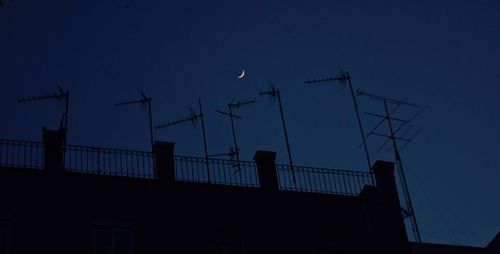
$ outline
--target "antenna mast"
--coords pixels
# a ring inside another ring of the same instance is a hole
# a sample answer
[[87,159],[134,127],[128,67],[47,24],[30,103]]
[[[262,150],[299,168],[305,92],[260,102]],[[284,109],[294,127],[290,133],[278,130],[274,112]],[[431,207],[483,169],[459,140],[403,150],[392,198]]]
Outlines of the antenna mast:
[[64,100],[65,106],[65,112],[61,118],[60,127],[60,129],[65,131],[65,135],[66,134],[68,123],[69,101],[69,90],[66,90],[66,92],[58,85],[58,89],[55,93],[37,96],[27,97],[18,97],[18,99],[17,99],[19,103],[37,101],[49,99],[55,99],[60,100],[58,101]]
[[141,98],[137,100],[128,101],[126,102],[116,103],[115,106],[119,106],[131,104],[140,104],[144,105],[146,102],[148,106],[149,116],[149,129],[150,135],[151,149],[153,149],[154,145],[153,131],[152,120],[152,113],[151,104],[152,98],[148,97],[142,92],[140,92],[141,94]]
[[198,119],[201,119],[203,136],[204,147],[205,159],[206,168],[208,180],[209,184],[211,181],[211,179],[210,175],[208,157],[207,146],[205,129],[204,120],[204,115],[202,109],[201,99],[198,100],[199,108],[199,113],[197,114],[192,110],[190,108],[190,115],[187,117],[156,126],[153,128],[156,130],[166,127],[171,126],[190,121],[195,125],[195,124]]
[[233,118],[242,119],[241,117],[233,114],[233,110],[240,108],[242,106],[255,103],[257,99],[250,99],[248,100],[239,101],[235,103],[229,103],[228,105],[229,113],[217,110],[215,111],[217,112],[230,117],[232,132],[234,148],[234,151],[229,150],[231,151],[227,154],[231,156],[235,155],[236,156],[237,164],[237,168],[238,172],[241,168],[240,165],[239,154],[240,150],[237,144]]
[[276,89],[271,81],[268,81],[270,86],[268,90],[263,91],[259,92],[259,95],[266,95],[270,96],[271,100],[277,98],[280,110],[280,114],[286,143],[289,161],[290,167],[292,172],[293,182],[295,185],[296,181],[295,174],[292,159],[288,136],[285,122],[283,110],[280,96],[280,92],[279,89]]
[[372,168],[371,161],[369,155],[363,128],[361,120],[359,113],[358,106],[355,94],[351,83],[351,79],[349,73],[344,71],[345,70],[340,69],[340,74],[334,77],[325,78],[323,79],[311,80],[305,81],[305,84],[312,84],[323,83],[327,82],[336,81],[340,82],[340,84],[345,86],[346,84],[349,86],[353,103],[355,110],[360,131],[363,143],[369,171],[373,173]]
[[[383,102],[385,115],[366,113],[365,114],[376,117],[381,118],[381,122],[387,121],[389,129],[389,135],[382,134],[374,132],[377,127],[380,126],[380,121],[376,126],[369,134],[372,135],[381,136],[387,138],[392,141],[394,151],[395,159],[397,166],[406,207],[401,207],[402,213],[404,218],[409,218],[411,223],[413,234],[416,242],[421,242],[421,238],[414,211],[404,171],[404,168],[397,143],[399,141],[409,142],[412,140],[396,136],[396,133],[400,130],[403,125],[410,123],[410,121],[390,116],[395,110],[390,113],[387,104],[394,104],[396,109],[403,105],[414,107],[419,107],[418,105],[406,102],[406,99],[402,100],[398,100],[376,95],[357,90],[358,96],[367,96],[371,99],[378,101]],[[396,130],[393,127],[393,120],[402,123]],[[424,110],[420,110],[412,119],[422,112]],[[382,147],[386,144],[384,143]]]

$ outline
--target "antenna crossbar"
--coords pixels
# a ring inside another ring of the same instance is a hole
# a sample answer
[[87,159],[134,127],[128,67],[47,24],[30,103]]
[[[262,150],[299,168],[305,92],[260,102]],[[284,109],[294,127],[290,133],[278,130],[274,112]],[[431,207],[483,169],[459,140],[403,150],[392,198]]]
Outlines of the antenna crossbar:
[[382,134],[374,132],[369,133],[372,135],[384,137],[389,138],[394,138],[394,139],[403,141],[410,142],[411,140],[412,139],[408,139],[400,137],[393,137],[389,135]]
[[381,96],[365,92],[359,89],[357,89],[356,92],[358,96],[366,96],[374,100],[385,102],[398,105],[405,105],[415,107],[419,107],[419,105],[412,103],[406,102],[407,100],[406,98],[402,100],[395,99]]
[[20,97],[18,98],[18,102],[26,102],[42,100],[49,99],[54,99],[52,98],[58,99],[62,99],[66,98],[67,95],[65,94],[55,94],[51,95],[45,95],[29,97]]
[[195,121],[199,118],[203,116],[199,114],[195,114],[195,115],[188,117],[173,121],[163,124],[159,125],[154,127],[155,130],[162,128],[179,124],[184,122],[191,121],[191,122]]
[[206,170],[209,184],[211,181],[211,179],[209,167],[209,163],[208,158],[209,158],[207,150],[207,145],[205,129],[204,120],[204,112],[203,114],[201,99],[198,99],[199,111],[199,113],[195,113],[190,107],[190,116],[186,117],[159,125],[154,127],[155,130],[179,124],[190,121],[192,122],[194,127],[196,125],[194,125],[198,119],[201,119],[202,130],[203,134],[203,140],[204,148],[205,160]]
[[119,106],[131,104],[144,103],[145,103],[152,99],[150,98],[146,99],[143,99],[130,101],[113,104],[116,106]]
[[[420,127],[410,138],[410,140],[413,140],[423,129],[423,127]],[[400,149],[400,152],[403,151],[408,144],[409,143],[405,143]]]
[[69,91],[64,92],[62,88],[59,86],[58,85],[58,90],[56,93],[43,95],[38,96],[24,97],[18,97],[18,102],[26,102],[42,100],[49,99],[57,99],[61,100],[62,99],[67,99],[65,98],[69,97]]
[[344,75],[337,77],[331,77],[320,79],[318,79],[308,80],[303,83],[307,84],[314,84],[327,82],[336,81],[344,82],[349,79],[350,79],[350,77],[344,74]]
[[389,116],[372,113],[366,112],[364,112],[364,114],[377,117],[387,119],[389,117],[391,118],[389,119],[393,120],[405,123],[410,123],[410,121],[409,120],[399,119],[401,118],[390,117],[390,114]]
[[259,93],[259,95],[268,95],[274,97],[279,96],[279,89],[275,89],[274,87],[263,91],[261,91]]
[[239,119],[241,119],[243,118],[239,116],[231,113],[224,112],[219,110],[214,110],[217,112],[221,114],[222,114],[232,117]]
[[230,103],[229,102],[228,107],[232,109],[236,109],[244,105],[251,104],[255,103],[256,101],[256,99],[251,99],[247,100],[239,101],[235,103]]
[[61,119],[60,125],[60,129],[65,129],[63,130],[67,131],[68,122],[69,102],[69,98],[70,94],[68,89],[66,92],[58,85],[58,89],[56,93],[37,96],[25,97],[18,97],[17,99],[19,103],[37,101],[51,99],[64,100],[65,106],[65,111],[62,116]]

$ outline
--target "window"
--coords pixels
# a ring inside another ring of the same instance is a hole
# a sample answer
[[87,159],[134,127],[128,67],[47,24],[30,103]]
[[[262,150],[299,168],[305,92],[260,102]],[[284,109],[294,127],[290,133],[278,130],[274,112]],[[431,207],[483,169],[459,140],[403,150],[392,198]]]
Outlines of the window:
[[94,254],[133,254],[133,233],[130,229],[121,227],[111,227],[99,227],[94,230]]
[[242,241],[240,240],[233,239],[229,240],[230,239],[227,239],[223,240],[218,240],[214,241],[214,251],[215,253],[224,254],[237,254],[242,253],[243,245]]
[[316,248],[316,253],[321,254],[343,254],[346,252],[342,249],[336,248],[335,249],[329,248],[318,248],[317,250]]
[[11,226],[9,222],[4,221],[0,221],[0,254],[7,254],[11,253]]
[[316,249],[315,253],[322,254],[342,254],[347,253],[347,247],[346,240],[344,236],[326,235],[317,235],[316,238],[316,244],[315,242]]
[[212,249],[211,253],[226,254],[237,254],[244,253],[243,231],[241,228],[229,227],[222,227],[220,226],[215,228],[215,230],[212,235],[213,236],[212,241]]

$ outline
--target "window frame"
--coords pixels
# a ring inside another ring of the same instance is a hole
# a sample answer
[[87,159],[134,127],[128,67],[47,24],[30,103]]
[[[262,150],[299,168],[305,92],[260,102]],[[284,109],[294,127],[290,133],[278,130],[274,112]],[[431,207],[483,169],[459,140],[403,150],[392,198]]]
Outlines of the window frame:
[[238,227],[216,226],[212,233],[211,242],[211,250],[219,252],[221,251],[221,246],[227,246],[229,251],[236,251],[236,253],[241,254],[246,253],[246,244],[244,238],[244,231],[243,227]]
[[116,233],[127,233],[129,238],[128,244],[129,254],[135,254],[135,236],[134,231],[130,224],[126,223],[108,222],[99,222],[94,224],[92,230],[92,253],[95,254],[99,253],[97,248],[97,240],[98,232],[103,232],[111,234],[111,253],[107,254],[115,254],[116,250],[116,244],[115,246],[116,238]]

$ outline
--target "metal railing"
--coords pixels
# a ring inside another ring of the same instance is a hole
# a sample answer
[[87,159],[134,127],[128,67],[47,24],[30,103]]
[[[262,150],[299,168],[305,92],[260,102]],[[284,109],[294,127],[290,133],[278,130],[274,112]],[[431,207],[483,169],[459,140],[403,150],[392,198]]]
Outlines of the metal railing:
[[154,162],[155,158],[154,154],[150,152],[94,147],[70,145],[65,145],[65,170],[71,172],[105,175],[132,177],[152,179],[155,178]]
[[[71,145],[65,145],[64,166],[66,171],[81,173],[155,179],[155,156],[152,152],[116,149]],[[289,165],[276,164],[276,169],[278,180],[278,185],[281,190],[287,190],[353,196],[358,195],[366,184],[374,186],[373,174],[368,172],[295,166],[293,172]],[[221,159],[181,156],[175,156],[175,181],[196,182],[257,188],[260,186],[258,169],[255,162],[245,161],[225,160]],[[0,166],[7,167],[39,169],[44,169],[44,144],[39,142],[0,139]],[[295,174],[295,183],[292,179]]]
[[175,156],[175,177],[177,181],[198,182],[249,187],[259,187],[258,174],[256,164],[255,162],[245,161],[239,161],[239,167],[237,161],[233,160],[228,160],[208,158],[208,172],[207,169],[206,158],[182,156]]
[[44,165],[44,144],[38,142],[24,141],[4,139],[0,139],[0,165],[6,167],[24,168],[37,169],[43,169]]
[[[330,169],[295,166],[294,165],[292,174],[290,166],[277,164],[276,166],[279,186],[281,190],[286,190],[332,194],[352,196],[358,195],[361,191],[364,185],[374,185],[373,181],[373,177],[371,173],[365,172],[346,170]],[[293,182],[293,174],[295,174],[295,183]]]

